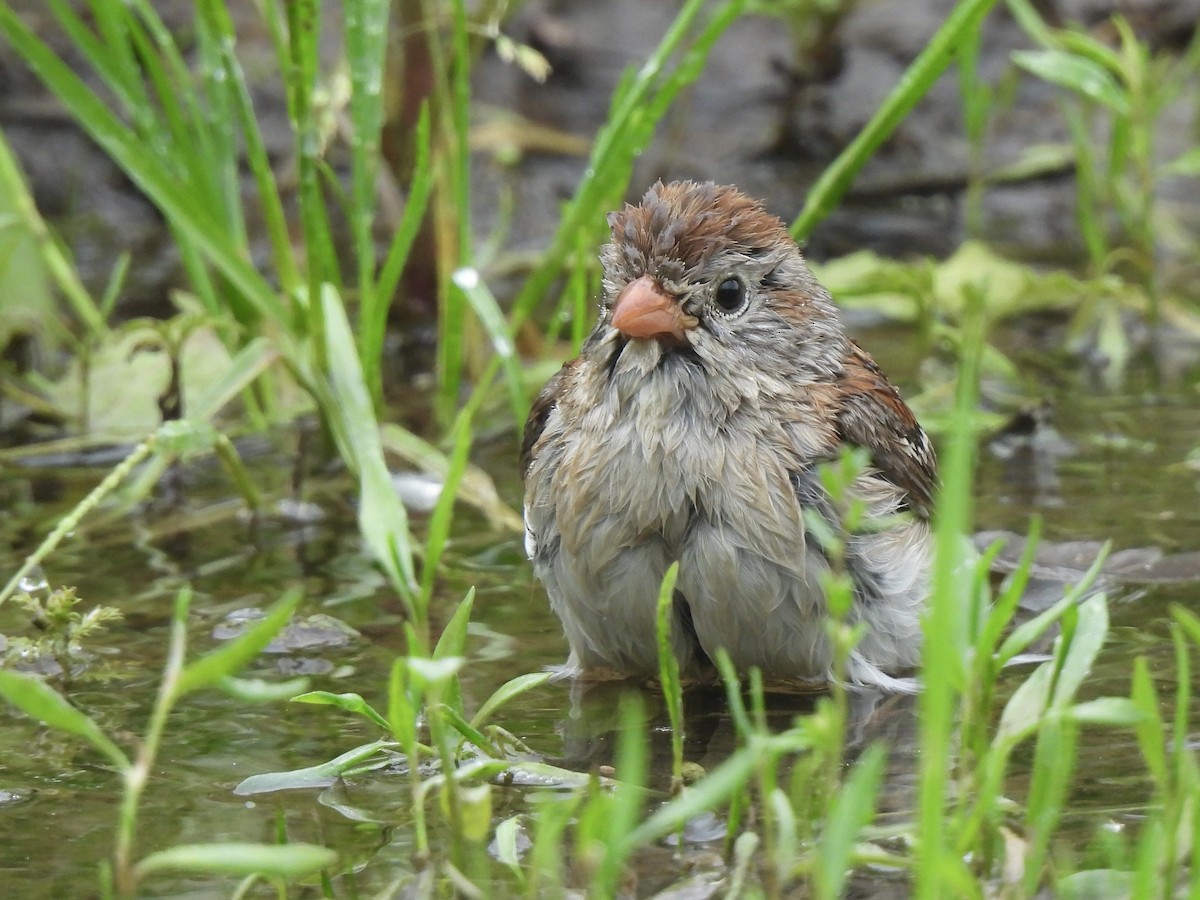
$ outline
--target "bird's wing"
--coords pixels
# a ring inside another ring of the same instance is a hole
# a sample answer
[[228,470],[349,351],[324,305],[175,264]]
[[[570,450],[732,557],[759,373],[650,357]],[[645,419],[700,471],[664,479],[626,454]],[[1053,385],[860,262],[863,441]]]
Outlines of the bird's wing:
[[853,342],[846,363],[837,420],[838,431],[844,442],[862,447],[870,453],[872,464],[882,476],[905,492],[908,498],[905,506],[926,519],[931,513],[937,481],[936,457],[931,443],[911,411],[871,357]]
[[555,408],[569,378],[572,377],[581,360],[577,358],[566,362],[546,383],[534,401],[524,428],[520,457],[520,469],[523,479],[527,474],[536,456],[537,444],[545,428],[549,416]]

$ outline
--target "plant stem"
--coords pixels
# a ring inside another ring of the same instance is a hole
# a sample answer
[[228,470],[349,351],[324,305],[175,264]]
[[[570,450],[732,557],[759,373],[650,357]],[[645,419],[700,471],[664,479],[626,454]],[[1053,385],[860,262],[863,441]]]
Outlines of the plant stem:
[[114,858],[115,880],[118,893],[123,896],[135,896],[137,881],[132,859],[139,803],[154,764],[169,715],[177,699],[177,685],[184,665],[186,646],[186,620],[191,598],[191,588],[185,586],[177,596],[171,629],[167,658],[155,702],[145,734],[133,764],[125,773],[125,791],[122,799]]

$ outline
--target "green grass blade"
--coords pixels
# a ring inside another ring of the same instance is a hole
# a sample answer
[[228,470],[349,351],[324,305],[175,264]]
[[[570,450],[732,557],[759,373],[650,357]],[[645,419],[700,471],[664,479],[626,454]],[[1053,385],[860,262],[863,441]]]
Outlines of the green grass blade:
[[425,610],[417,605],[418,600],[406,511],[395,490],[384,457],[372,400],[366,388],[357,352],[345,310],[335,289],[327,284],[321,294],[327,341],[325,355],[329,364],[328,391],[321,391],[324,410],[343,457],[352,467],[360,481],[359,527],[373,554],[419,623],[425,623]]
[[206,254],[256,312],[274,321],[284,321],[283,309],[273,289],[245,258],[213,215],[203,198],[194,196],[173,174],[165,170],[154,154],[23,22],[9,7],[0,4],[0,31],[13,48],[56,95],[70,114],[163,212],[176,228]]
[[455,287],[469,303],[488,335],[504,372],[513,412],[516,431],[520,431],[531,406],[525,392],[523,373],[509,325],[496,299],[473,268],[461,268],[453,274],[452,280]]
[[184,668],[175,686],[175,696],[178,697],[214,685],[223,678],[239,671],[258,655],[282,629],[291,617],[303,597],[299,590],[291,590],[271,607],[263,618],[252,625],[241,635],[199,658]]
[[27,715],[54,729],[83,738],[113,763],[118,770],[124,772],[129,770],[130,762],[123,752],[108,737],[96,722],[74,707],[61,695],[37,677],[0,669],[0,695]]
[[336,694],[326,691],[310,691],[291,698],[292,702],[333,706],[348,712],[363,716],[386,731],[390,730],[388,720],[374,709],[360,694],[351,692]]
[[[384,117],[383,83],[388,30],[389,0],[354,0],[345,4],[345,42],[351,88],[350,100],[351,200],[349,214],[351,231],[354,240],[357,271],[357,287],[360,309],[377,316],[376,278],[374,231],[380,151],[380,135]],[[381,396],[377,386],[378,365],[364,342],[360,343],[365,377],[374,397]],[[364,326],[360,322],[360,335]]]
[[671,727],[672,771],[674,784],[682,785],[683,742],[683,700],[679,664],[674,652],[672,637],[675,586],[678,578],[679,562],[673,562],[663,577],[657,602],[656,633],[660,679]]
[[859,835],[874,817],[876,798],[882,778],[886,754],[880,745],[872,745],[857,761],[844,785],[838,793],[822,829],[819,848],[815,854],[816,864],[813,874],[814,892],[817,897],[832,900],[841,896]]
[[[654,123],[645,110],[653,103],[669,61],[691,34],[705,4],[704,0],[687,0],[662,39],[643,65],[628,74],[615,94],[606,123],[597,136],[586,169],[587,173],[567,207],[540,265],[526,282],[513,304],[510,321],[514,331],[540,302],[559,275],[563,261],[575,246],[581,230],[591,233],[602,224],[604,207],[628,179],[632,161],[652,136]],[[697,52],[688,72],[697,71],[715,41],[744,10],[746,0],[732,0],[716,8],[694,42]],[[682,80],[669,84],[676,93],[683,87]]]
[[463,409],[458,415],[451,435],[452,449],[436,505],[430,518],[421,578],[421,603],[426,607],[431,600],[438,568],[448,540],[454,508],[459,488],[469,462],[469,455],[472,439],[470,420],[472,409]]
[[520,675],[508,681],[496,690],[482,705],[469,722],[474,728],[481,728],[496,710],[521,694],[545,684],[554,676],[552,672],[535,672]]
[[954,9],[904,74],[872,117],[851,143],[822,174],[809,193],[803,210],[791,226],[791,234],[799,241],[805,240],[813,230],[836,206],[860,170],[933,85],[955,56],[967,35],[979,28],[983,18],[995,4],[996,0],[963,0]]
[[951,749],[956,702],[963,685],[963,640],[965,636],[965,612],[959,593],[964,565],[962,546],[970,519],[972,475],[976,445],[971,423],[977,403],[980,358],[983,345],[983,315],[977,296],[969,309],[959,367],[956,399],[941,473],[943,482],[938,498],[935,519],[935,552],[929,608],[924,625],[924,648],[922,670],[924,688],[919,701],[919,731],[922,750],[918,781],[918,827],[919,841],[915,872],[914,897],[933,898],[945,895],[943,879],[953,870],[944,827],[946,792],[951,766]]

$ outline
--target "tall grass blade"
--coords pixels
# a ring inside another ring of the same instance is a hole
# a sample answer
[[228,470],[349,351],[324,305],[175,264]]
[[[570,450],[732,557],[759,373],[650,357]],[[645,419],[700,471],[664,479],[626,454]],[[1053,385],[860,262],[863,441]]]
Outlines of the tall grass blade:
[[425,623],[425,609],[419,606],[406,512],[393,485],[385,462],[373,403],[364,381],[356,347],[345,312],[336,290],[327,284],[321,294],[327,341],[326,355],[329,363],[329,384],[322,405],[342,454],[358,476],[360,485],[359,527],[373,554],[418,622]]
[[60,694],[38,677],[0,669],[0,695],[27,715],[54,729],[83,738],[110,761],[120,771],[124,772],[130,769],[130,761],[115,743],[109,738],[95,721],[74,707]]
[[293,614],[303,596],[298,589],[293,589],[271,607],[263,618],[257,621],[241,635],[198,659],[184,668],[175,684],[174,697],[180,697],[191,692],[215,685],[223,678],[237,672],[258,655],[282,629]]
[[980,27],[983,18],[995,4],[996,0],[964,0],[956,6],[857,136],[823,173],[809,193],[804,208],[790,227],[791,234],[799,241],[806,239],[817,225],[835,208],[857,174],[916,104],[930,89],[957,54],[967,35]]

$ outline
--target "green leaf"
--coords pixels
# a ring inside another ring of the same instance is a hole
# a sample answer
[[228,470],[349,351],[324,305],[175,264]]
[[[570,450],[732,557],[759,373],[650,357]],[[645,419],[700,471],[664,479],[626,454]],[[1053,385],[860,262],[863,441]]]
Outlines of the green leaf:
[[1162,170],[1164,174],[1190,176],[1200,175],[1200,147],[1194,147],[1165,165]]
[[181,845],[150,855],[137,864],[136,871],[139,878],[159,872],[190,872],[238,876],[261,875],[273,878],[296,879],[333,866],[339,857],[335,851],[318,845],[297,843],[283,845],[242,843],[215,843],[213,844]]
[[280,358],[278,350],[267,338],[257,337],[242,347],[222,370],[222,374],[214,381],[205,385],[200,396],[191,399],[188,408],[189,419],[205,421],[211,418]]
[[425,611],[413,609],[415,582],[406,511],[395,490],[385,462],[374,408],[364,377],[344,306],[339,295],[332,285],[323,285],[320,300],[324,313],[326,332],[326,351],[329,367],[329,392],[322,403],[344,458],[352,464],[360,483],[359,527],[376,560],[384,569],[393,585],[419,620],[423,620]]
[[813,874],[816,897],[822,898],[836,898],[841,896],[846,877],[851,867],[852,856],[860,833],[870,822],[874,816],[877,793],[882,776],[886,755],[880,745],[874,743],[857,761],[846,782],[836,796],[821,835],[820,846],[814,855],[816,864]]
[[433,653],[433,659],[437,660],[464,655],[467,632],[475,594],[474,588],[470,588],[460,603],[440,636]]
[[1129,114],[1129,99],[1127,93],[1108,69],[1096,62],[1080,55],[1059,50],[1042,50],[1038,51],[1015,51],[1011,57],[1019,67],[1044,80],[1076,92],[1082,96],[1100,103],[1122,115]]
[[298,693],[307,689],[309,682],[308,677],[301,677],[282,682],[269,681],[262,679],[251,679],[231,677],[225,677],[219,681],[219,688],[228,695],[244,703],[257,704],[276,702],[294,698]]
[[482,705],[469,723],[476,728],[482,727],[493,713],[518,695],[547,683],[554,675],[550,672],[537,672],[520,675],[510,680],[496,690]]
[[405,660],[413,679],[418,682],[424,687],[441,684],[454,677],[466,662],[465,658],[456,656],[437,659],[428,659],[413,657]]
[[1119,697],[1104,697],[1076,704],[1068,710],[1068,717],[1081,724],[1085,724],[1128,727],[1138,725],[1144,717],[1143,711],[1131,699]]
[[958,3],[856,137],[824,171],[808,193],[804,208],[789,229],[793,237],[802,241],[810,235],[813,229],[838,203],[856,175],[938,79],[971,33],[978,29],[983,18],[995,4],[995,0],[966,0]]
[[345,693],[337,694],[325,691],[313,691],[292,697],[292,702],[334,706],[343,710],[361,715],[385,730],[389,730],[389,725],[387,719],[379,713],[357,693]]
[[522,427],[530,406],[525,393],[520,361],[510,330],[510,325],[495,298],[475,268],[463,268],[453,273],[452,279],[455,286],[465,296],[488,335],[505,374],[516,425]]
[[394,742],[379,740],[352,749],[327,762],[314,766],[289,771],[259,774],[246,778],[234,788],[233,793],[239,796],[248,796],[283,790],[321,788],[330,785],[347,772],[381,768],[392,760],[380,752],[396,747]]
[[523,884],[525,880],[524,873],[521,867],[521,854],[518,848],[518,838],[523,830],[520,817],[514,815],[500,822],[495,829],[495,851],[496,859],[510,870],[517,878],[519,882]]
[[1105,544],[1087,571],[1066,593],[1063,598],[1034,618],[1014,629],[1002,644],[997,654],[998,662],[1003,665],[1020,653],[1044,633],[1046,629],[1061,617],[1084,596],[1094,582],[1108,554],[1111,545]]
[[410,671],[405,658],[396,658],[392,665],[389,679],[388,700],[388,714],[389,730],[404,748],[407,754],[415,745],[417,740],[417,721],[420,704],[420,687],[412,683]]
[[269,609],[263,619],[256,622],[241,635],[198,659],[184,669],[175,687],[175,697],[211,686],[242,669],[261,652],[282,629],[290,619],[301,599],[301,592],[295,589],[290,591]]
[[1142,715],[1135,730],[1139,746],[1151,775],[1160,789],[1165,789],[1168,783],[1168,768],[1166,756],[1166,734],[1160,710],[1160,701],[1148,668],[1145,657],[1139,655],[1134,661],[1134,668],[1131,693],[1133,702]]
[[1107,636],[1108,628],[1108,617],[1106,597],[1101,593],[1085,601],[1079,608],[1078,622],[1070,641],[1054,689],[1052,705],[1060,709],[1066,707],[1071,701],[1089,672]]
[[130,762],[121,750],[114,744],[94,721],[69,703],[65,698],[37,677],[4,670],[0,670],[0,694],[24,713],[55,729],[84,738],[124,773],[130,768]]
[[1054,672],[1053,663],[1047,662],[1040,666],[1020,684],[1006,705],[993,742],[1000,747],[1013,746],[1021,741],[1037,727],[1047,709]]
[[631,848],[650,844],[674,831],[696,815],[720,806],[734,793],[745,787],[756,772],[760,759],[760,752],[758,747],[743,747],[715,768],[709,774],[687,790],[659,808],[628,834],[626,844]]
[[441,702],[428,711],[432,714],[438,714],[465,739],[485,753],[490,754],[494,752],[492,742],[479,730],[472,725],[455,709]]

